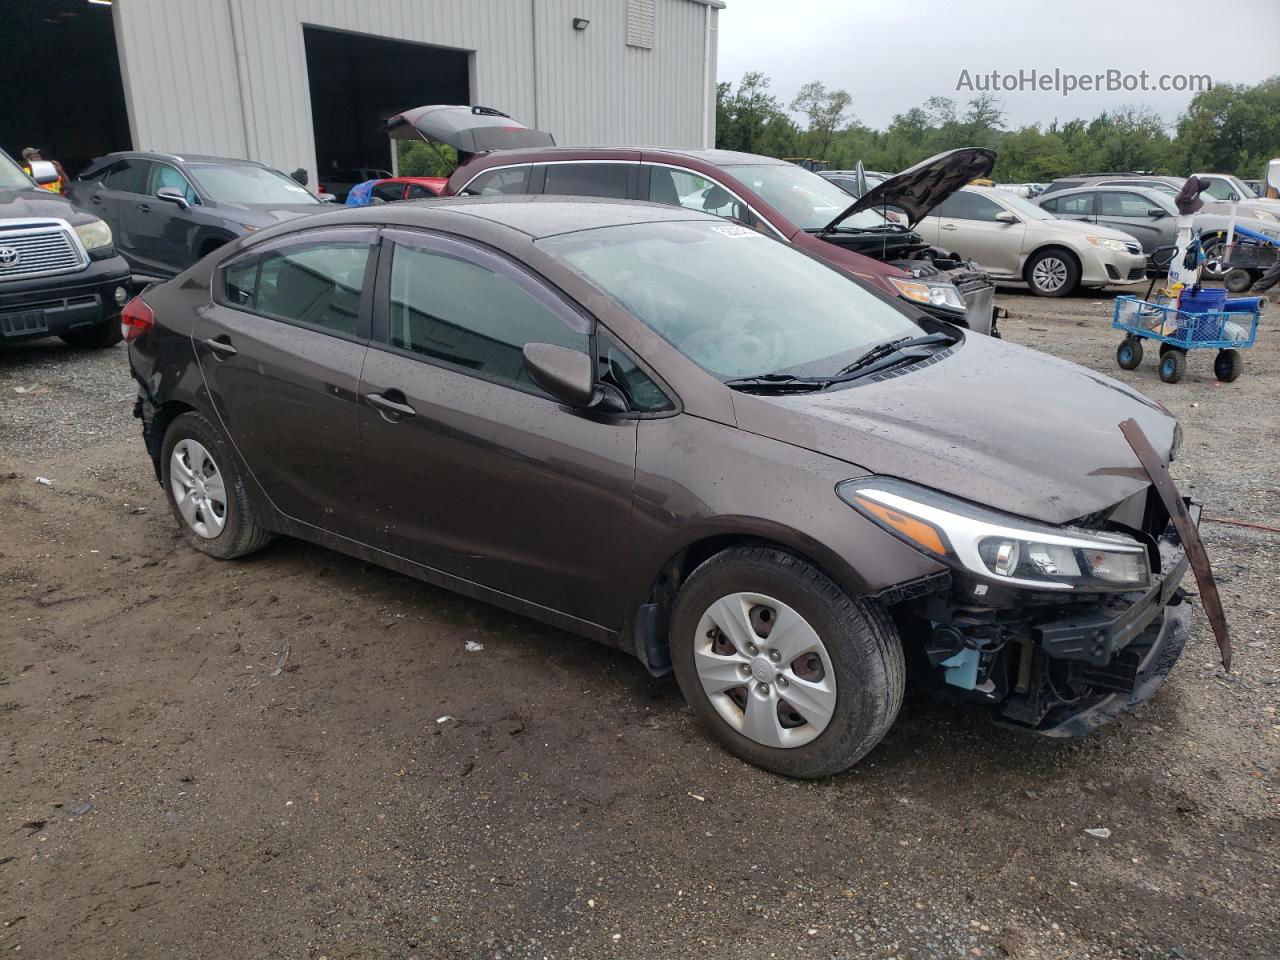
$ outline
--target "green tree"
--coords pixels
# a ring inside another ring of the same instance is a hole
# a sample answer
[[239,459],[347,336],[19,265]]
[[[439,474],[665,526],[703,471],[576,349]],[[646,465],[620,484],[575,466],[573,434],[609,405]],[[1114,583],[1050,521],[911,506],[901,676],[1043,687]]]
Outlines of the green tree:
[[812,81],[803,85],[788,107],[791,111],[804,114],[808,121],[808,141],[816,159],[825,159],[836,131],[851,119],[851,97],[845,90],[829,90],[819,81]]

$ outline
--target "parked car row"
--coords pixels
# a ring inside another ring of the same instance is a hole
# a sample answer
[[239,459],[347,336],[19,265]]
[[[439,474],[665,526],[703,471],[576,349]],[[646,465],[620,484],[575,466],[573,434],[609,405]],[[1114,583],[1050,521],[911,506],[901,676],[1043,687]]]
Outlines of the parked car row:
[[554,149],[487,113],[415,111],[418,131],[466,153],[440,201],[330,209],[243,235],[129,303],[122,316],[147,451],[183,534],[195,548],[222,560],[249,554],[280,533],[313,541],[625,649],[657,676],[673,672],[697,717],[732,754],[788,776],[819,777],[847,768],[874,747],[898,714],[909,668],[927,690],[992,709],[1004,722],[1050,736],[1081,734],[1152,695],[1185,644],[1189,609],[1178,587],[1188,563],[1168,510],[1116,425],[1133,420],[1167,464],[1177,457],[1180,433],[1169,413],[1119,382],[956,325],[951,281],[900,266],[946,272],[916,239],[879,261],[860,253],[871,234],[891,248],[937,204],[929,186],[951,193],[992,160],[981,152],[938,159],[883,183],[877,200],[902,208],[909,222],[892,225],[808,170],[759,157],[715,151]]

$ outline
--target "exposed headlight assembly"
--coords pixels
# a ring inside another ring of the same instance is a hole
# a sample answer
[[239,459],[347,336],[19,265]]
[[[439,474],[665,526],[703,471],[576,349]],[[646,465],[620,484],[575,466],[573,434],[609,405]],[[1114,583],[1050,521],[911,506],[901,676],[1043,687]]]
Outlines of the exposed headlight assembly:
[[73,227],[86,251],[91,252],[98,249],[112,246],[112,234],[110,228],[104,221],[98,219]]
[[1116,252],[1126,252],[1126,247],[1125,243],[1117,239],[1092,236],[1086,236],[1087,241],[1096,247]]
[[930,282],[905,278],[889,277],[890,281],[903,297],[913,302],[925,305],[948,307],[961,312],[965,309],[964,300],[954,284]]
[[858,512],[894,536],[956,568],[1015,587],[1052,591],[1117,592],[1143,589],[1152,581],[1146,546],[1124,534],[1041,524],[982,507],[894,478],[871,477],[847,481],[836,486],[837,494]]

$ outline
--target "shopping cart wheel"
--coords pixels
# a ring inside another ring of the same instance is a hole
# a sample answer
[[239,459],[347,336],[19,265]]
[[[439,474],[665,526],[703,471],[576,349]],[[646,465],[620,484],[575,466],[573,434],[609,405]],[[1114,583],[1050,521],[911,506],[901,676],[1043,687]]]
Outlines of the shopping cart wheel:
[[1236,380],[1242,371],[1243,365],[1243,360],[1241,352],[1235,349],[1222,349],[1217,354],[1214,361],[1214,369],[1215,375],[1219,381],[1228,383]]
[[1186,366],[1186,351],[1175,347],[1170,347],[1164,354],[1160,362],[1159,373],[1161,380],[1167,383],[1177,383],[1184,377]]
[[1242,293],[1247,291],[1257,279],[1255,272],[1242,268],[1234,268],[1227,272],[1224,278],[1224,285],[1229,293]]
[[1116,359],[1119,367],[1125,370],[1134,370],[1140,365],[1143,355],[1143,349],[1140,339],[1127,336],[1117,348]]

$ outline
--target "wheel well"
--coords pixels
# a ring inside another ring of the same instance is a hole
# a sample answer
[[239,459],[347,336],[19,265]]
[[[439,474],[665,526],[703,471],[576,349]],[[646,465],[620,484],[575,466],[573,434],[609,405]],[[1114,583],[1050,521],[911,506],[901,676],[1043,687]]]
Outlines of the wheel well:
[[181,414],[195,411],[194,407],[180,401],[170,401],[157,408],[145,436],[146,444],[156,472],[157,479],[161,479],[161,465],[160,460],[164,437],[169,425]]
[[1043,253],[1052,252],[1063,254],[1075,264],[1078,272],[1082,274],[1082,267],[1080,259],[1073,251],[1066,247],[1054,244],[1048,244],[1035,250],[1027,257],[1022,271],[1025,279],[1029,280],[1029,270],[1035,259]]

